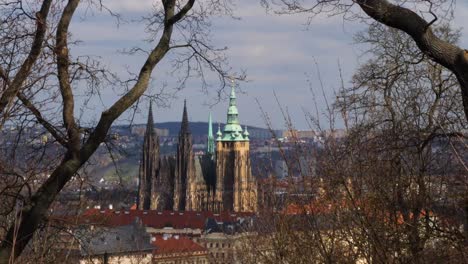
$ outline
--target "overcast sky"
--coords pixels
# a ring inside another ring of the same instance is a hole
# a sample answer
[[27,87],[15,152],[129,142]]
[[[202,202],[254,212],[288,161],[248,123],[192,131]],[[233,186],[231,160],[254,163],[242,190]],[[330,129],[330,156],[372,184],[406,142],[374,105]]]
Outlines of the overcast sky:
[[[353,44],[353,34],[365,28],[362,23],[345,21],[340,16],[314,18],[309,26],[305,26],[307,19],[306,15],[280,16],[266,12],[258,1],[246,0],[237,0],[234,13],[240,20],[224,17],[214,19],[212,29],[212,43],[218,47],[229,47],[226,53],[234,70],[245,69],[249,82],[240,83],[243,93],[238,95],[238,105],[242,124],[265,127],[265,121],[261,114],[257,100],[269,116],[274,127],[280,129],[284,127],[283,117],[274,96],[275,92],[282,106],[287,108],[295,126],[300,129],[308,129],[304,112],[316,112],[312,94],[321,95],[315,62],[318,64],[329,101],[333,102],[333,90],[340,87],[338,65],[339,61],[346,83],[360,63],[359,55],[363,48]],[[118,51],[136,46],[145,46],[143,40],[147,37],[141,24],[128,22],[121,23],[117,28],[115,21],[106,14],[98,13],[84,15],[83,8],[80,15],[75,17],[71,31],[74,38],[83,41],[80,45],[72,50],[72,55],[87,54],[100,56],[103,62],[116,72],[124,74],[128,70],[137,72],[144,61],[144,56],[130,56],[122,54]],[[207,94],[200,91],[199,81],[193,80],[186,88],[176,94],[177,98],[169,100],[170,107],[155,107],[154,112],[156,122],[175,121],[181,120],[183,100],[187,100],[190,121],[206,121],[211,110],[214,121],[226,122],[227,101],[222,101],[212,107],[208,106],[214,103],[215,92]],[[146,13],[151,7],[151,0],[108,0],[107,4],[112,10],[121,14],[127,22]],[[113,89],[105,89],[102,94],[102,101],[95,100],[95,111],[91,111],[85,115],[91,121],[97,119],[100,110],[114,102],[117,97]],[[154,73],[149,93],[156,93],[167,81],[167,75],[169,60],[163,60]],[[468,3],[459,0],[453,24],[457,27],[462,27],[464,18],[468,17]],[[142,112],[135,116],[135,123],[144,123],[146,119],[148,105],[145,101],[141,106]],[[461,46],[468,47],[468,31],[462,28]],[[319,111],[325,110],[325,100],[319,98],[316,103]],[[118,121],[122,123],[128,122],[129,112]]]

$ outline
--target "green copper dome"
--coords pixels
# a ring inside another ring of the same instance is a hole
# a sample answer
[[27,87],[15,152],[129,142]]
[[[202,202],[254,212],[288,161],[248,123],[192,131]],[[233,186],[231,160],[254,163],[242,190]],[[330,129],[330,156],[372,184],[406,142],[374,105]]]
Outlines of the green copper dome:
[[234,83],[231,88],[230,100],[227,115],[227,122],[224,128],[224,130],[221,136],[219,134],[217,140],[220,141],[248,141],[248,135],[244,134],[238,118],[238,111],[236,103],[236,99],[235,88]]

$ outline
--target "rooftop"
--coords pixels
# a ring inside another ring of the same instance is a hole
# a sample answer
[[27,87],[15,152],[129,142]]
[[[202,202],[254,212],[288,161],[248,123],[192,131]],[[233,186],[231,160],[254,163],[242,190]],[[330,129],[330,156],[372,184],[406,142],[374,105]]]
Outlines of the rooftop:
[[152,238],[155,239],[152,244],[157,248],[153,252],[153,256],[156,257],[163,255],[175,254],[186,253],[196,253],[198,252],[202,254],[208,254],[207,249],[193,241],[187,237],[183,236],[174,236],[170,237],[156,236]]
[[147,251],[151,252],[155,247],[150,243],[150,235],[140,224],[135,222],[128,225],[108,228],[106,227],[94,229],[82,229],[77,232],[77,234],[81,241],[81,251],[82,255],[100,255],[104,254],[137,253]]
[[113,210],[87,209],[81,216],[79,220],[80,224],[92,224],[106,226],[120,226],[129,225],[137,219],[145,226],[155,228],[171,227],[175,229],[191,228],[194,229],[204,229],[208,219],[212,219],[219,223],[223,223],[236,222],[243,218],[254,216],[254,213],[241,213],[223,212],[218,214],[207,211],[198,212],[192,211],[182,211],[184,212],[170,211],[142,210],[127,210],[123,211],[119,210]]

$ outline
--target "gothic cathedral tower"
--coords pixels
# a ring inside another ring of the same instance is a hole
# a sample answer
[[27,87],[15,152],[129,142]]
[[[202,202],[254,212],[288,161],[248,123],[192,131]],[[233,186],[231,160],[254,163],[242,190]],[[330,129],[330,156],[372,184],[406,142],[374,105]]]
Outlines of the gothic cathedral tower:
[[151,205],[151,198],[153,190],[152,189],[152,183],[157,179],[159,171],[159,138],[154,128],[154,125],[151,101],[150,104],[147,125],[144,137],[143,149],[142,158],[140,162],[139,173],[138,187],[137,206],[139,209],[146,210],[150,209]]
[[251,168],[249,152],[249,134],[246,128],[243,133],[238,117],[238,110],[236,104],[235,88],[233,83],[231,90],[229,106],[227,116],[227,122],[222,133],[219,126],[216,141],[216,177],[215,210],[220,211],[251,212],[257,211],[257,186],[255,178],[251,175]]
[[182,121],[178,140],[176,162],[176,166],[174,186],[174,198],[173,211],[183,211],[187,209],[186,204],[188,196],[187,194],[189,191],[187,188],[190,180],[194,178],[194,156],[192,148],[192,138],[191,133],[189,127],[187,110],[186,105],[186,101],[184,101],[184,107]]

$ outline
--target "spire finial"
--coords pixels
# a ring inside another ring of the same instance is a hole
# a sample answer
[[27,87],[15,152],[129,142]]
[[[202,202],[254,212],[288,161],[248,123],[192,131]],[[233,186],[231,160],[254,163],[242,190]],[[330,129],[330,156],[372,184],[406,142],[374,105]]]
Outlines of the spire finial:
[[147,124],[146,133],[153,133],[154,129],[153,110],[152,112],[152,101],[150,100],[148,116]]
[[221,126],[219,122],[218,124],[217,139],[217,140],[221,140],[222,138]]
[[208,127],[209,125],[208,130],[208,137],[213,137],[212,121],[212,117],[211,112],[209,114]]
[[181,126],[180,133],[190,133],[190,131],[188,121],[188,117],[186,103],[186,99],[184,99],[184,103],[183,114]]
[[213,134],[212,125],[212,120],[211,111],[209,114],[208,129],[207,146],[207,153],[212,155],[214,154],[214,150],[215,146]]
[[235,81],[234,77],[230,77],[231,85],[231,90],[230,97],[231,99],[235,99],[236,98],[235,91]]
[[236,97],[235,90],[236,86],[234,80],[236,79],[233,77],[231,77],[231,83],[232,83],[230,96],[229,101],[229,105],[227,113],[227,121],[223,133],[222,137],[222,141],[242,141],[243,139],[242,132],[243,134],[242,128],[240,124],[238,116],[239,114],[236,102]]

